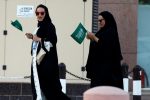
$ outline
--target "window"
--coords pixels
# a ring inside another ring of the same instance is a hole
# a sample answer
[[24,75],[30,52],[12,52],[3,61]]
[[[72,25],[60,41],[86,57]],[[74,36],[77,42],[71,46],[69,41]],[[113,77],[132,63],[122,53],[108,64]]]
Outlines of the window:
[[139,4],[146,5],[150,5],[150,0],[139,0]]
[[[138,10],[138,37],[137,46],[138,44],[137,48],[138,46],[137,51],[137,60],[138,66],[139,64],[142,68],[143,66],[143,68],[147,74],[148,78],[144,77],[147,78],[144,80],[148,80],[144,83],[146,83],[145,85],[146,89],[147,87],[150,88],[149,84],[147,83],[150,83],[150,66],[149,68],[150,64],[149,60],[150,58],[150,33],[149,35],[150,31],[150,27],[149,29],[150,23],[149,24],[150,20],[150,12],[149,14],[150,8],[150,3],[149,4],[148,2],[150,2],[150,1],[150,0],[140,0],[141,2],[143,1],[143,3],[139,4],[141,3],[139,1]],[[147,1],[147,3],[146,2]]]

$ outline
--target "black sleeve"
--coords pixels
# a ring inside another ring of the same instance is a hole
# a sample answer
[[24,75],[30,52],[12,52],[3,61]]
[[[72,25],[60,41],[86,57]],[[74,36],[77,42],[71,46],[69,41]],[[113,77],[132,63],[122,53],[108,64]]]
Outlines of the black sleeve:
[[53,24],[51,25],[47,26],[49,27],[40,28],[39,33],[38,31],[39,35],[40,39],[41,37],[41,42],[43,43],[45,41],[50,41],[51,42],[53,46],[55,46],[57,42],[57,38],[55,26]]
[[56,45],[57,41],[56,30],[54,25],[49,25],[51,26],[47,29],[48,31],[47,32],[44,40],[46,41],[50,41],[52,44],[52,45]]
[[104,44],[106,46],[107,45],[111,46],[109,45],[112,44],[114,41],[116,33],[115,32],[113,29],[108,29],[102,33],[99,35],[98,34],[99,42],[98,40],[98,45],[100,45]]

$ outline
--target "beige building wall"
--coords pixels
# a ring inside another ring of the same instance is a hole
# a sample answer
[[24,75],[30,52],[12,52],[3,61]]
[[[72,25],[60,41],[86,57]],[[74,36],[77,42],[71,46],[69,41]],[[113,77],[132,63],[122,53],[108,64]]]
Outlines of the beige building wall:
[[[1,12],[3,15],[4,16],[0,16],[0,64],[1,66],[4,62],[4,45],[3,47],[4,43],[4,40],[3,31],[5,28],[5,24],[1,24],[6,22],[5,21],[4,18],[5,20],[4,11],[5,10],[3,10]],[[0,1],[0,9],[3,9],[4,9],[5,3],[4,1]],[[0,73],[1,77],[3,74],[1,70]],[[1,67],[0,70],[2,69]]]
[[[57,48],[58,50],[58,55],[59,63],[62,62],[66,63],[67,70],[71,72],[76,75],[86,78],[86,72],[81,72],[81,67],[85,65],[86,63],[88,53],[89,41],[85,40],[83,44],[79,44],[73,40],[70,36],[77,26],[79,22],[84,23],[88,31],[91,31],[92,23],[92,0],[88,0],[85,3],[81,0],[0,0],[0,8],[3,9],[0,18],[0,64],[1,68],[0,69],[0,74],[1,82],[30,82],[30,79],[23,79],[24,76],[30,76],[30,66],[31,62],[30,49],[31,41],[27,39],[24,34],[27,32],[33,32],[36,26],[37,21],[35,16],[29,17],[18,17],[16,14],[17,9],[17,5],[29,5],[35,7],[40,3],[46,4],[49,9],[49,12],[52,20],[55,25],[58,38]],[[111,11],[116,19],[118,27],[119,36],[121,44],[121,47],[124,59],[123,62],[129,63],[130,69],[136,64],[137,42],[137,12],[138,0],[99,0],[99,12],[106,10]],[[23,32],[16,29],[9,23],[13,20],[18,19],[21,23],[23,27]],[[71,83],[81,83],[88,82],[76,78],[68,74],[67,75],[67,81]],[[8,33],[6,36],[2,34],[5,29]],[[6,70],[3,70],[3,65],[6,65]],[[85,8],[85,17],[84,14],[84,6]]]
[[[17,6],[20,5],[30,5],[35,6],[41,2],[38,0],[30,1],[32,0],[24,1],[24,2],[20,0],[1,0],[0,3],[3,10],[2,14],[3,19],[0,18],[0,22],[3,27],[1,28],[0,29],[1,34],[0,37],[0,43],[3,43],[0,45],[0,49],[3,50],[0,52],[1,56],[0,62],[1,68],[0,67],[1,78],[1,82],[19,82],[30,81],[27,79],[23,79],[24,76],[29,76],[30,74],[30,67],[31,63],[30,50],[31,41],[27,40],[25,37],[25,32],[32,32],[34,29],[36,25],[36,20],[34,16],[30,17],[18,17],[17,14]],[[18,30],[11,25],[11,21],[17,20],[15,19],[19,20],[22,25],[23,29],[23,32],[19,30]],[[7,35],[2,35],[4,30],[7,30]],[[3,65],[6,65],[6,70],[3,70]]]
[[[0,8],[3,9],[1,13],[0,20],[0,74],[0,78],[1,82],[30,82],[30,79],[25,79],[22,77],[26,76],[30,76],[30,70],[31,58],[30,53],[31,41],[26,38],[25,35],[26,32],[33,32],[37,24],[37,22],[36,18],[34,14],[30,17],[18,17],[17,14],[17,6],[20,5],[29,6],[33,6],[35,10],[36,6],[41,3],[46,4],[49,9],[50,16],[52,20],[56,27],[56,30],[58,38],[57,48],[58,50],[58,55],[59,63],[62,62],[66,63],[67,70],[79,76],[85,77],[85,72],[82,73],[81,68],[86,62],[88,51],[88,49],[89,41],[85,40],[83,44],[79,44],[73,40],[70,36],[80,22],[83,24],[85,23],[85,26],[88,31],[91,31],[92,17],[92,0],[88,0],[85,4],[85,17],[84,14],[84,2],[81,0],[0,0]],[[23,32],[19,30],[18,30],[11,25],[11,21],[17,20],[15,19],[19,20],[23,27]],[[82,81],[72,76],[67,74],[67,78],[68,82],[82,82]],[[7,30],[8,34],[7,35],[3,35],[3,30]],[[6,70],[3,70],[3,65],[6,65]]]

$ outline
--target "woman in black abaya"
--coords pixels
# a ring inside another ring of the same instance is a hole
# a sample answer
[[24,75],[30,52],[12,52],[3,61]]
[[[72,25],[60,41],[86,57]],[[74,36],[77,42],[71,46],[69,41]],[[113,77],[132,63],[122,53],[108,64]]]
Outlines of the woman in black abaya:
[[87,63],[86,65],[87,77],[91,79],[91,87],[100,86],[113,86],[121,88],[123,88],[123,79],[121,67],[121,61],[123,58],[121,52],[120,45],[119,41],[118,36],[117,26],[114,18],[112,14],[111,13],[107,11],[104,11],[99,14],[98,19],[100,27],[99,31],[95,34],[94,34],[90,32],[87,35],[87,39],[91,40],[90,43],[89,53]]
[[[37,27],[38,27],[36,32],[34,33],[36,34],[26,33],[27,38],[31,39],[33,40],[32,47],[32,57],[34,54],[35,48],[36,50],[35,44],[37,44],[36,61],[36,66],[39,80],[39,84],[42,96],[42,100],[51,100],[52,98],[55,100],[70,100],[70,99],[67,95],[62,92],[62,89],[59,77],[59,72],[58,61],[56,43],[57,43],[57,39],[55,27],[51,21],[50,17],[49,16],[48,8],[44,5],[41,4],[37,6],[35,13],[37,17],[38,23]],[[37,82],[35,80],[36,75],[34,75],[34,63],[32,60],[31,77],[31,82],[33,94],[33,100],[37,100],[39,89],[38,91],[37,86],[35,86]]]

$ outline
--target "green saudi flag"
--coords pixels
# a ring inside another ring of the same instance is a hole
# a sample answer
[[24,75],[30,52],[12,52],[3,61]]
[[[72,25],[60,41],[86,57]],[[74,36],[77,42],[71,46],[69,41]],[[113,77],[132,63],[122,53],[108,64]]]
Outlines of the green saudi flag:
[[71,35],[71,36],[74,40],[80,44],[82,43],[86,35],[87,31],[81,23],[79,23],[79,24],[75,30]]
[[20,30],[21,31],[23,31],[21,23],[17,20],[13,21],[11,21],[11,25]]

